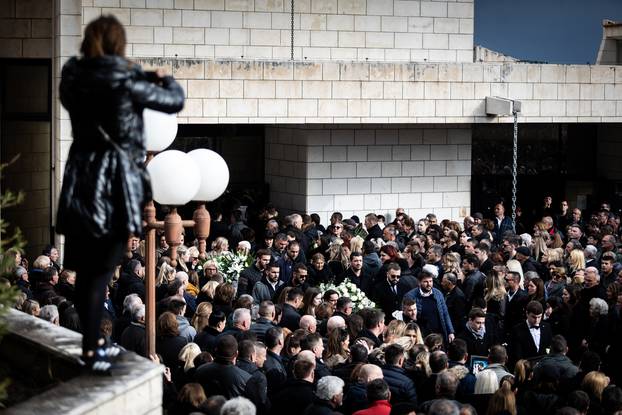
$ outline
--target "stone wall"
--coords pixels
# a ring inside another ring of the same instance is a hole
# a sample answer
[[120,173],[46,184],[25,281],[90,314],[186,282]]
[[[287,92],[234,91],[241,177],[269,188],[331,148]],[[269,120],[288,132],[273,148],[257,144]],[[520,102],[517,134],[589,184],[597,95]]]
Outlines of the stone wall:
[[0,0],[0,57],[7,58],[52,58],[52,20],[53,0]]
[[325,125],[321,126],[279,126],[266,128],[266,181],[271,185],[271,201],[282,210],[318,213],[325,224],[333,211],[339,211],[348,217],[355,214],[362,218],[371,211],[393,217],[396,207],[403,207],[409,215],[419,218],[431,212],[442,218],[461,218],[470,212],[471,129],[463,127],[441,126]]
[[[294,0],[294,56],[296,60],[401,61],[424,62],[429,61],[473,62],[473,0],[422,1],[412,0]],[[130,44],[127,55],[137,57],[158,57],[254,59],[290,59],[291,31],[291,1],[286,0],[84,0],[82,24],[86,23],[102,13],[116,15],[126,26]]]
[[622,69],[618,66],[558,65],[510,63],[382,63],[250,61],[230,60],[180,60],[145,58],[138,61],[147,68],[162,67],[175,75],[187,92],[186,108],[180,115],[181,122],[198,123],[414,123],[474,123],[511,122],[513,117],[488,117],[485,113],[485,96],[497,96],[520,100],[523,109],[519,116],[519,122],[622,122]]

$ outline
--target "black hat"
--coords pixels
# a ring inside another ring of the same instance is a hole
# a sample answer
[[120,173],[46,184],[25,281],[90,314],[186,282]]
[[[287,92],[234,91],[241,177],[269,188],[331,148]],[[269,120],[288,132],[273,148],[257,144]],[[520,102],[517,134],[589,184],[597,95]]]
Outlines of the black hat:
[[529,257],[531,254],[529,248],[528,248],[524,246],[521,246],[516,249],[516,252],[521,254],[527,257]]
[[479,212],[477,212],[473,214],[473,218],[476,219],[481,219],[479,220],[483,219],[483,214]]

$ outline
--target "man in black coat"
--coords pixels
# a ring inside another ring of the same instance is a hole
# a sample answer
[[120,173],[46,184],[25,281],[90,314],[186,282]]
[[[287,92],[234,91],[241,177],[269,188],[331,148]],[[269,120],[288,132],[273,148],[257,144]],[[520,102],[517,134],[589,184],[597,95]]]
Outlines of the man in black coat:
[[398,344],[392,344],[385,348],[385,365],[382,369],[384,379],[387,383],[391,391],[391,404],[402,402],[411,402],[416,404],[417,400],[417,395],[413,381],[407,376],[406,371],[402,368],[404,361],[404,348]]
[[292,332],[298,329],[301,316],[297,310],[301,307],[304,294],[300,288],[292,288],[287,294],[286,301],[283,305],[282,314],[279,326],[287,328]]
[[401,267],[396,263],[390,263],[387,268],[386,278],[375,286],[372,294],[377,306],[381,308],[385,314],[385,318],[386,322],[390,321],[393,312],[400,309],[402,300],[405,294],[410,291],[410,287],[405,284],[401,284],[400,280],[401,274]]
[[445,273],[441,281],[441,286],[445,294],[445,300],[448,311],[453,327],[457,330],[464,326],[466,319],[466,298],[462,290],[457,286],[458,280],[456,275],[452,273]]
[[43,270],[41,280],[35,288],[34,292],[34,296],[41,306],[49,305],[52,304],[52,299],[58,296],[56,288],[57,287],[59,280],[57,269],[51,266]]
[[514,326],[511,331],[510,341],[508,343],[510,350],[511,359],[513,363],[521,359],[527,359],[547,354],[547,352],[551,345],[552,339],[552,332],[550,327],[547,322],[542,321],[543,309],[542,304],[537,301],[532,301],[527,304],[526,313],[526,321],[521,322]]
[[238,297],[244,294],[252,295],[253,288],[256,283],[260,281],[271,259],[271,254],[269,250],[265,249],[257,251],[255,263],[241,272],[238,280],[237,295]]
[[464,293],[468,308],[472,306],[475,299],[484,297],[485,277],[479,270],[480,262],[478,258],[473,254],[467,254],[462,261],[462,269],[465,276],[463,282],[462,280],[461,288]]
[[383,237],[383,232],[378,223],[378,218],[375,214],[371,213],[365,216],[364,224],[368,233],[365,239],[365,241],[376,240]]
[[[138,260],[130,260],[126,266],[125,272],[122,272],[118,281],[119,286],[117,296],[117,301],[121,301],[128,295],[134,293],[138,295],[145,302],[145,288],[143,280],[144,276],[144,268]],[[120,304],[114,304],[120,309]]]
[[218,338],[213,362],[205,364],[196,369],[195,380],[202,385],[204,390],[208,396],[221,395],[228,399],[244,395],[246,384],[252,376],[235,365],[238,353],[238,344],[234,337],[230,335],[225,335]]
[[288,380],[283,386],[281,390],[276,393],[273,400],[272,414],[279,415],[300,414],[314,401],[314,395],[313,386],[315,365],[311,362],[304,360],[298,360],[294,363],[293,370],[293,379]]
[[264,342],[267,348],[267,353],[266,360],[264,364],[264,371],[266,375],[268,384],[268,396],[274,401],[272,398],[280,389],[287,379],[287,373],[282,361],[280,354],[284,346],[284,338],[282,328],[278,327],[273,327],[267,331],[264,338]]
[[146,342],[145,317],[145,305],[141,304],[136,306],[132,309],[132,321],[128,327],[126,327],[120,337],[119,344],[127,350],[132,351],[144,357],[147,357]]
[[367,268],[363,266],[363,254],[360,252],[352,252],[350,256],[350,265],[346,271],[339,277],[339,281],[348,281],[353,283],[361,290],[369,296],[373,277],[369,272]]
[[208,325],[204,327],[205,328],[194,337],[194,342],[200,347],[201,351],[206,351],[213,354],[216,346],[216,342],[218,337],[222,332],[226,324],[226,315],[221,311],[214,311],[208,319]]
[[517,272],[509,271],[505,277],[507,289],[506,300],[506,312],[504,321],[504,325],[506,340],[509,340],[510,330],[524,318],[524,312],[528,299],[528,295],[526,291],[520,288],[521,275]]
[[263,301],[259,306],[258,312],[259,318],[255,322],[251,324],[250,331],[256,338],[257,340],[262,342],[264,341],[265,333],[271,328],[277,326],[274,322],[275,314],[275,307],[273,301]]
[[468,320],[457,337],[465,341],[467,348],[468,354],[472,356],[488,356],[490,347],[491,347],[494,336],[486,330],[485,321],[486,323],[486,314],[481,308],[473,308],[469,313]]
[[263,343],[250,340],[245,340],[239,343],[238,359],[235,365],[252,376],[246,383],[244,395],[255,404],[258,414],[266,414],[270,413],[271,405],[267,395],[267,379],[262,369],[266,359],[267,353],[266,347]]

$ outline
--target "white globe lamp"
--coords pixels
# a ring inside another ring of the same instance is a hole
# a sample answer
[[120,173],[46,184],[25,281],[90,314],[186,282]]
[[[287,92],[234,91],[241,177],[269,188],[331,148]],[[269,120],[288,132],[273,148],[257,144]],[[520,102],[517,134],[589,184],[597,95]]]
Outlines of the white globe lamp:
[[181,206],[194,199],[201,184],[200,171],[193,158],[186,153],[176,150],[168,150],[158,154],[148,163],[147,169],[151,177],[153,199],[157,202],[163,205]]
[[147,151],[152,152],[159,152],[164,150],[171,145],[175,138],[178,130],[177,115],[175,114],[169,114],[149,109],[144,109],[143,116],[145,142]]
[[201,182],[198,191],[193,198],[193,200],[203,202],[213,201],[222,195],[228,186],[229,180],[229,169],[224,159],[217,153],[208,149],[197,149],[187,153],[196,163],[200,171]]

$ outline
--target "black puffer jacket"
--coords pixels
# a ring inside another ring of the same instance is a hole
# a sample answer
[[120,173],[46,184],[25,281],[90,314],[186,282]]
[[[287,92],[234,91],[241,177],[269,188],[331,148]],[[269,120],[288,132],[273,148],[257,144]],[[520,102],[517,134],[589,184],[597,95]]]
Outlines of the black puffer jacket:
[[142,229],[142,211],[144,204],[151,196],[150,183],[144,167],[145,145],[143,135],[142,110],[148,108],[169,113],[179,112],[183,107],[184,97],[182,88],[170,76],[160,79],[161,86],[151,81],[157,81],[155,76],[145,73],[140,67],[119,56],[107,55],[95,58],[72,58],[63,66],[60,88],[60,98],[63,105],[68,111],[72,122],[73,140],[65,170],[58,211],[57,232],[71,235],[99,237],[106,236],[124,237],[129,233],[139,234]]

